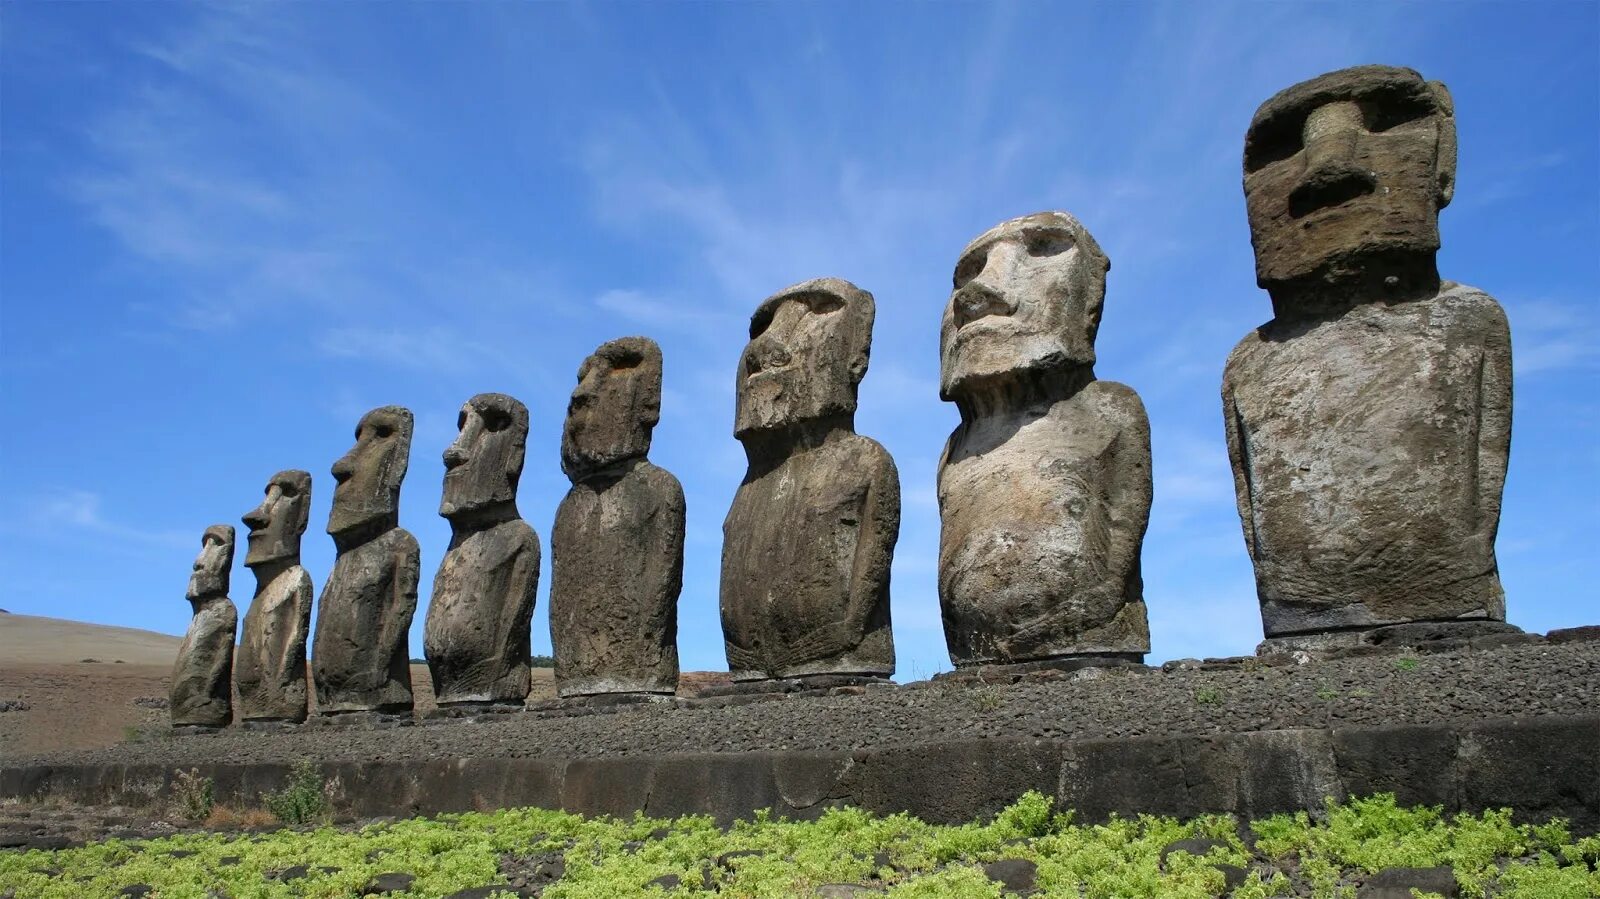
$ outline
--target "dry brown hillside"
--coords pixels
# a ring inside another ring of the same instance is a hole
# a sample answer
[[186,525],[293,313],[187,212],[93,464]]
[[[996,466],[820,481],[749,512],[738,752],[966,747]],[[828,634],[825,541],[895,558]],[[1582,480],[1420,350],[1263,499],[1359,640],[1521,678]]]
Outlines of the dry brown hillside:
[[[127,739],[159,739],[165,736],[169,716],[163,705],[168,694],[170,671],[182,638],[148,631],[41,617],[0,613],[0,759],[70,749],[106,746]],[[427,665],[411,665],[417,710],[425,712],[435,707]],[[728,682],[727,673],[684,672],[680,692],[690,694],[703,687]],[[552,669],[535,668],[530,700],[550,699],[556,695]]]

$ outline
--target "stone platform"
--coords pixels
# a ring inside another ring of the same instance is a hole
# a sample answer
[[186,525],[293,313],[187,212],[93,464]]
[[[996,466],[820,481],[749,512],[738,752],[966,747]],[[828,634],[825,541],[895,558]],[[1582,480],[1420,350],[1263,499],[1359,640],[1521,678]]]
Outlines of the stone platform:
[[1393,791],[1402,802],[1441,805],[1448,811],[1507,806],[1528,820],[1567,816],[1579,831],[1600,832],[1600,629],[1582,629],[1378,653],[1371,647],[1329,659],[1306,653],[1020,673],[996,683],[946,679],[902,685],[842,685],[742,705],[707,705],[737,696],[633,704],[582,716],[534,709],[395,728],[390,724],[188,736],[35,757],[0,757],[0,797],[55,797],[77,803],[137,805],[166,802],[174,773],[194,768],[215,779],[217,800],[242,808],[260,806],[260,793],[281,787],[295,761],[308,760],[341,781],[354,816],[399,815],[517,805],[559,807],[582,813],[710,814],[726,822],[764,808],[802,818],[839,804],[954,823],[993,813],[1030,788],[1051,794],[1086,820],[1144,812],[1184,815],[1213,811],[1249,816],[1322,807],[1324,799]]
[[[906,812],[931,822],[952,824],[992,815],[1029,789],[1049,794],[1088,821],[1145,813],[1184,816],[1226,811],[1244,817],[1322,808],[1324,799],[1394,792],[1402,803],[1438,805],[1447,813],[1509,806],[1527,821],[1565,816],[1580,833],[1600,832],[1600,715],[1586,717],[1506,719],[1471,724],[1278,730],[1237,734],[1070,741],[1015,739],[957,741],[849,752],[769,752],[697,753],[589,758],[480,758],[322,763],[324,777],[339,777],[354,816],[407,815],[532,806],[625,817],[636,811],[659,817],[706,813],[725,823],[766,808],[793,818],[813,818],[829,806],[848,805],[884,814]],[[168,795],[175,769],[153,763],[0,766],[0,796],[140,807]],[[287,782],[290,764],[198,764],[201,774],[214,779],[218,801],[246,805]]]

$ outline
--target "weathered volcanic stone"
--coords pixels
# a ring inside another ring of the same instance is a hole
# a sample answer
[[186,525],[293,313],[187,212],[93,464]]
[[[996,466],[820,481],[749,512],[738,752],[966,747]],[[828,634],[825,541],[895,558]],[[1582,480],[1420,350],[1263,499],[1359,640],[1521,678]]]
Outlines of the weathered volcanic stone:
[[306,663],[313,592],[311,577],[300,564],[301,539],[308,523],[312,481],[310,473],[296,469],[277,472],[268,483],[262,503],[241,518],[249,530],[245,565],[253,570],[258,585],[245,617],[234,668],[241,720],[304,722],[308,707]]
[[413,535],[398,527],[398,496],[407,468],[413,425],[413,413],[401,406],[384,406],[364,414],[356,430],[356,445],[331,468],[337,482],[328,528],[338,555],[320,598],[313,654],[313,670],[319,715],[349,712],[409,712],[413,707],[407,635],[416,606],[421,552]]
[[1044,212],[1003,222],[968,244],[957,265],[941,331],[941,397],[957,404],[963,420],[950,437],[938,473],[941,517],[939,593],[950,659],[957,665],[1004,664],[1078,656],[1105,656],[1139,660],[1150,648],[1139,555],[1152,501],[1149,424],[1139,396],[1127,386],[1094,378],[1094,341],[1100,321],[1109,261],[1084,226],[1065,212]]
[[795,285],[764,300],[751,317],[750,339],[739,363],[735,435],[745,446],[750,466],[725,521],[720,593],[722,623],[729,667],[735,681],[835,673],[886,676],[895,671],[889,600],[890,566],[900,522],[899,477],[890,455],[876,442],[853,432],[857,388],[867,369],[875,307],[872,295],[840,279],[818,279]]
[[437,702],[442,706],[523,703],[530,689],[530,630],[539,573],[540,549],[538,534],[518,515],[516,491],[524,461],[529,419],[525,405],[508,395],[490,393],[474,396],[463,406],[458,420],[459,438],[444,452],[445,474],[440,514],[449,520],[454,534],[436,575],[425,625],[425,650]]
[[1456,136],[1450,94],[1410,69],[1365,66],[1333,72],[1283,91],[1260,107],[1246,137],[1244,185],[1260,286],[1270,293],[1275,317],[1243,339],[1228,358],[1222,388],[1226,432],[1239,508],[1268,638],[1422,621],[1505,620],[1504,599],[1494,551],[1512,422],[1509,325],[1499,304],[1479,290],[1438,279],[1438,211],[1452,199]]
[[627,337],[605,343],[582,363],[570,402],[562,442],[562,468],[574,484],[559,506],[552,538],[551,627],[558,691],[562,697],[614,693],[672,693],[678,684],[677,604],[682,584],[686,507],[682,489],[676,477],[646,459],[660,407],[662,359],[659,347],[646,337]]
[[238,610],[227,596],[235,544],[235,528],[225,525],[211,525],[204,532],[201,551],[195,560],[186,595],[193,608],[193,616],[174,665],[168,701],[173,727],[225,727],[232,722],[232,669]]

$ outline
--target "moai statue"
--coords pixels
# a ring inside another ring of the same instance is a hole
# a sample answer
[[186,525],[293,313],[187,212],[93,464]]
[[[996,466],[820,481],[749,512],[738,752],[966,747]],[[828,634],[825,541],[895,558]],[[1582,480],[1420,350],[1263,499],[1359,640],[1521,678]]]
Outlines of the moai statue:
[[562,697],[601,694],[671,694],[678,682],[677,613],[684,557],[685,499],[678,479],[646,458],[659,415],[663,355],[654,340],[631,336],[602,344],[578,369],[578,385],[571,396],[562,441],[562,469],[574,484],[558,508],[552,539],[551,627],[558,691]]
[[232,722],[232,668],[238,611],[227,595],[235,544],[235,529],[228,525],[212,525],[205,530],[199,555],[195,559],[186,595],[193,608],[193,615],[173,669],[169,700],[172,726],[182,728],[222,728]]
[[540,550],[538,534],[518,514],[516,494],[525,454],[530,417],[524,404],[505,394],[485,393],[474,396],[463,405],[458,420],[459,436],[444,452],[445,476],[439,514],[449,520],[453,537],[436,575],[425,624],[424,645],[436,698],[441,707],[522,706],[530,689],[530,631],[539,574]]
[[750,464],[725,521],[720,591],[721,615],[729,668],[736,682],[818,675],[891,676],[895,667],[890,614],[890,567],[900,521],[899,481],[894,463],[881,444],[853,432],[858,386],[867,370],[875,308],[872,295],[843,280],[827,278],[799,283],[764,300],[752,315],[749,341],[739,361],[735,437],[743,443]]
[[1124,384],[1096,379],[1093,369],[1109,261],[1083,224],[1064,212],[1043,212],[1006,221],[973,240],[961,253],[941,328],[941,399],[956,402],[962,420],[947,442],[937,478],[941,521],[939,593],[949,655],[957,667],[1032,662],[1140,661],[1150,648],[1139,556],[1152,502],[1151,455],[1148,419],[1138,395]]
[[[1511,431],[1511,365],[1508,323],[1497,301],[1475,288],[1440,280],[1434,259],[1439,246],[1438,213],[1451,199],[1456,173],[1456,129],[1447,88],[1403,67],[1363,66],[1330,73],[1282,91],[1259,107],[1245,140],[1244,184],[1259,286],[1270,292],[1274,318],[1243,338],[1227,360],[1222,389],[1225,427],[1245,539],[1254,567],[1268,651],[1334,642],[1381,642],[1409,631],[1438,637],[1508,630],[1494,549]],[[1422,624],[1386,633],[1383,626]]]
[[398,526],[400,488],[406,472],[413,429],[413,413],[400,406],[383,406],[366,413],[356,427],[356,445],[331,467],[336,484],[328,528],[337,548],[336,562],[321,593],[313,651],[313,670],[319,715],[333,715],[350,712],[408,713],[414,708],[409,667],[408,632],[416,608],[420,555],[415,537]]
[[313,595],[311,577],[300,564],[301,538],[308,525],[312,478],[307,471],[285,470],[271,476],[262,503],[241,518],[248,528],[246,564],[256,576],[256,591],[245,617],[234,670],[240,701],[240,718],[247,721],[299,723],[306,719],[308,710],[307,649]]

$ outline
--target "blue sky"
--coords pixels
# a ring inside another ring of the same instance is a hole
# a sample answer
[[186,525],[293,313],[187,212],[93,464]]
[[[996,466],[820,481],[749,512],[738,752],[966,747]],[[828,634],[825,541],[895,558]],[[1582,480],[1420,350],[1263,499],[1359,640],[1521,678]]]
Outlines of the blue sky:
[[[401,520],[422,543],[424,593],[411,640],[418,656],[427,590],[450,533],[435,511],[458,406],[473,393],[502,390],[527,402],[533,420],[519,507],[547,543],[533,644],[548,652],[548,531],[567,484],[559,469],[559,431],[578,363],[604,339],[646,333],[665,350],[665,395],[652,458],[683,480],[690,513],[680,641],[684,669],[723,669],[716,594],[721,524],[746,463],[732,435],[733,374],[750,313],[765,295],[812,276],[841,276],[876,294],[877,332],[856,423],[897,459],[905,498],[892,601],[902,680],[948,669],[937,608],[935,462],[957,412],[937,399],[938,327],[957,253],[969,239],[1005,218],[1052,207],[1077,214],[1112,258],[1097,374],[1138,389],[1152,419],[1156,497],[1143,559],[1155,659],[1251,652],[1261,628],[1224,450],[1218,390],[1228,349],[1271,311],[1255,284],[1239,176],[1243,134],[1256,105],[1280,88],[1332,69],[1370,61],[1411,66],[1453,89],[1460,133],[1459,190],[1443,217],[1442,274],[1489,291],[1507,308],[1515,340],[1515,426],[1499,550],[1511,621],[1533,630],[1600,622],[1594,553],[1600,498],[1600,6],[1588,3],[1286,4],[542,4],[316,5],[12,4],[0,8],[0,608],[182,633],[188,569],[206,524],[239,521],[276,469],[307,468],[316,480],[304,560],[319,588],[334,559],[325,527],[336,460],[365,409],[397,402],[418,416]],[[244,608],[254,579],[238,565],[231,596]]]

